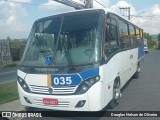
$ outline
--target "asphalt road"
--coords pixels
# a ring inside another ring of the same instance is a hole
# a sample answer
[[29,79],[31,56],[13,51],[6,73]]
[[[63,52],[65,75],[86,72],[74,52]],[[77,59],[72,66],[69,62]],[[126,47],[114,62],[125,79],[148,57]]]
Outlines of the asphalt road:
[[[149,53],[145,55],[145,59],[141,66],[141,70],[140,77],[139,79],[131,79],[128,83],[124,88],[123,90],[122,97],[118,106],[111,110],[111,109],[106,108],[107,111],[160,111],[160,102],[159,104],[160,98],[160,51],[149,51]],[[64,113],[63,112],[59,113],[62,117],[50,118],[52,117],[42,118],[37,118],[37,120],[54,120],[52,119],[61,120],[69,120],[80,119],[85,120],[83,119],[104,120],[159,120],[160,118],[142,117],[141,118],[137,117],[136,118],[134,117],[129,118],[127,117],[120,118],[116,117],[107,117],[107,112],[102,112],[97,116],[99,117],[80,117],[84,115],[85,114],[79,113],[77,113],[79,117],[63,117]],[[33,120],[33,118],[26,118],[22,120]],[[76,114],[71,112],[69,114],[71,115],[74,114],[72,115]],[[92,115],[95,116],[95,114]]]
[[0,71],[0,84],[8,83],[14,81],[16,81],[17,77],[17,68],[15,67],[11,68],[1,68]]

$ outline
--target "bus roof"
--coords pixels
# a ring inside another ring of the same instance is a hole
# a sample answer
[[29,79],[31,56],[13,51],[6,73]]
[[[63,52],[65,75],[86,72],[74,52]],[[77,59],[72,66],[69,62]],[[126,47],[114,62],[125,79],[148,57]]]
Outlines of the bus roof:
[[106,7],[106,9],[98,8],[91,8],[87,9],[83,9],[70,11],[60,13],[50,16],[42,18],[41,18],[35,21],[40,21],[44,19],[50,18],[51,17],[60,15],[73,13],[85,11],[95,11],[93,10],[103,11],[106,13],[104,14],[111,13],[123,19],[137,27],[141,29],[141,28],[136,25],[132,22],[128,20],[119,14],[118,14],[112,10],[111,9],[107,9]]

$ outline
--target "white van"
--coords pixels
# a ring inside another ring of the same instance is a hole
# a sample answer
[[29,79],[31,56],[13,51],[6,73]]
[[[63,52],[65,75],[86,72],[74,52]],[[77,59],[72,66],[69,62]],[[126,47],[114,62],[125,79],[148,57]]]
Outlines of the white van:
[[144,52],[147,53],[148,53],[148,45],[144,45]]

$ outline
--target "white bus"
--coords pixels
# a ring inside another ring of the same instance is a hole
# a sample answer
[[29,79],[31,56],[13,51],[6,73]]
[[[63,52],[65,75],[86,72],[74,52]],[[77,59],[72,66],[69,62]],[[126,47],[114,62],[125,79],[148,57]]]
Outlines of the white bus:
[[106,105],[110,105],[112,108],[118,104],[121,96],[121,89],[132,76],[138,78],[140,70],[140,63],[144,56],[143,39],[143,32],[140,28],[119,16],[110,12],[106,12],[101,9],[92,9],[88,10],[82,10],[60,14],[40,19],[35,22],[29,35],[28,42],[18,69],[18,88],[21,104],[25,106],[39,108],[58,110],[75,111],[101,111]]

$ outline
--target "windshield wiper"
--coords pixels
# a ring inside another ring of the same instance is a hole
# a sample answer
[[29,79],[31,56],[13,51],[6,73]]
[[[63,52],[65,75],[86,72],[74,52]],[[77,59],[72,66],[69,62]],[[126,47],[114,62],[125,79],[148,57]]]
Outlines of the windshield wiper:
[[65,52],[69,65],[70,70],[75,70],[75,67],[74,69],[73,64],[71,56],[66,44],[65,37],[63,37],[64,47]]
[[54,57],[56,57],[56,52],[60,38],[60,34],[62,29],[64,17],[62,17],[61,20],[60,27],[58,31],[58,35],[56,41],[56,45],[54,51]]
[[[71,56],[67,47],[67,48],[66,41],[65,41],[65,36],[62,38],[62,42],[64,42],[64,50],[65,50],[66,57],[69,65],[70,70],[74,70],[75,68],[73,68],[73,63],[72,62]],[[60,23],[60,27],[58,31],[58,35],[56,40],[57,42],[56,42],[56,45],[54,50],[54,57],[56,57],[56,51],[59,43],[59,40],[60,40],[60,34],[62,30],[62,27],[63,27],[64,17],[61,18],[61,23]],[[62,46],[61,46],[62,47]],[[61,49],[62,49],[62,48]]]

